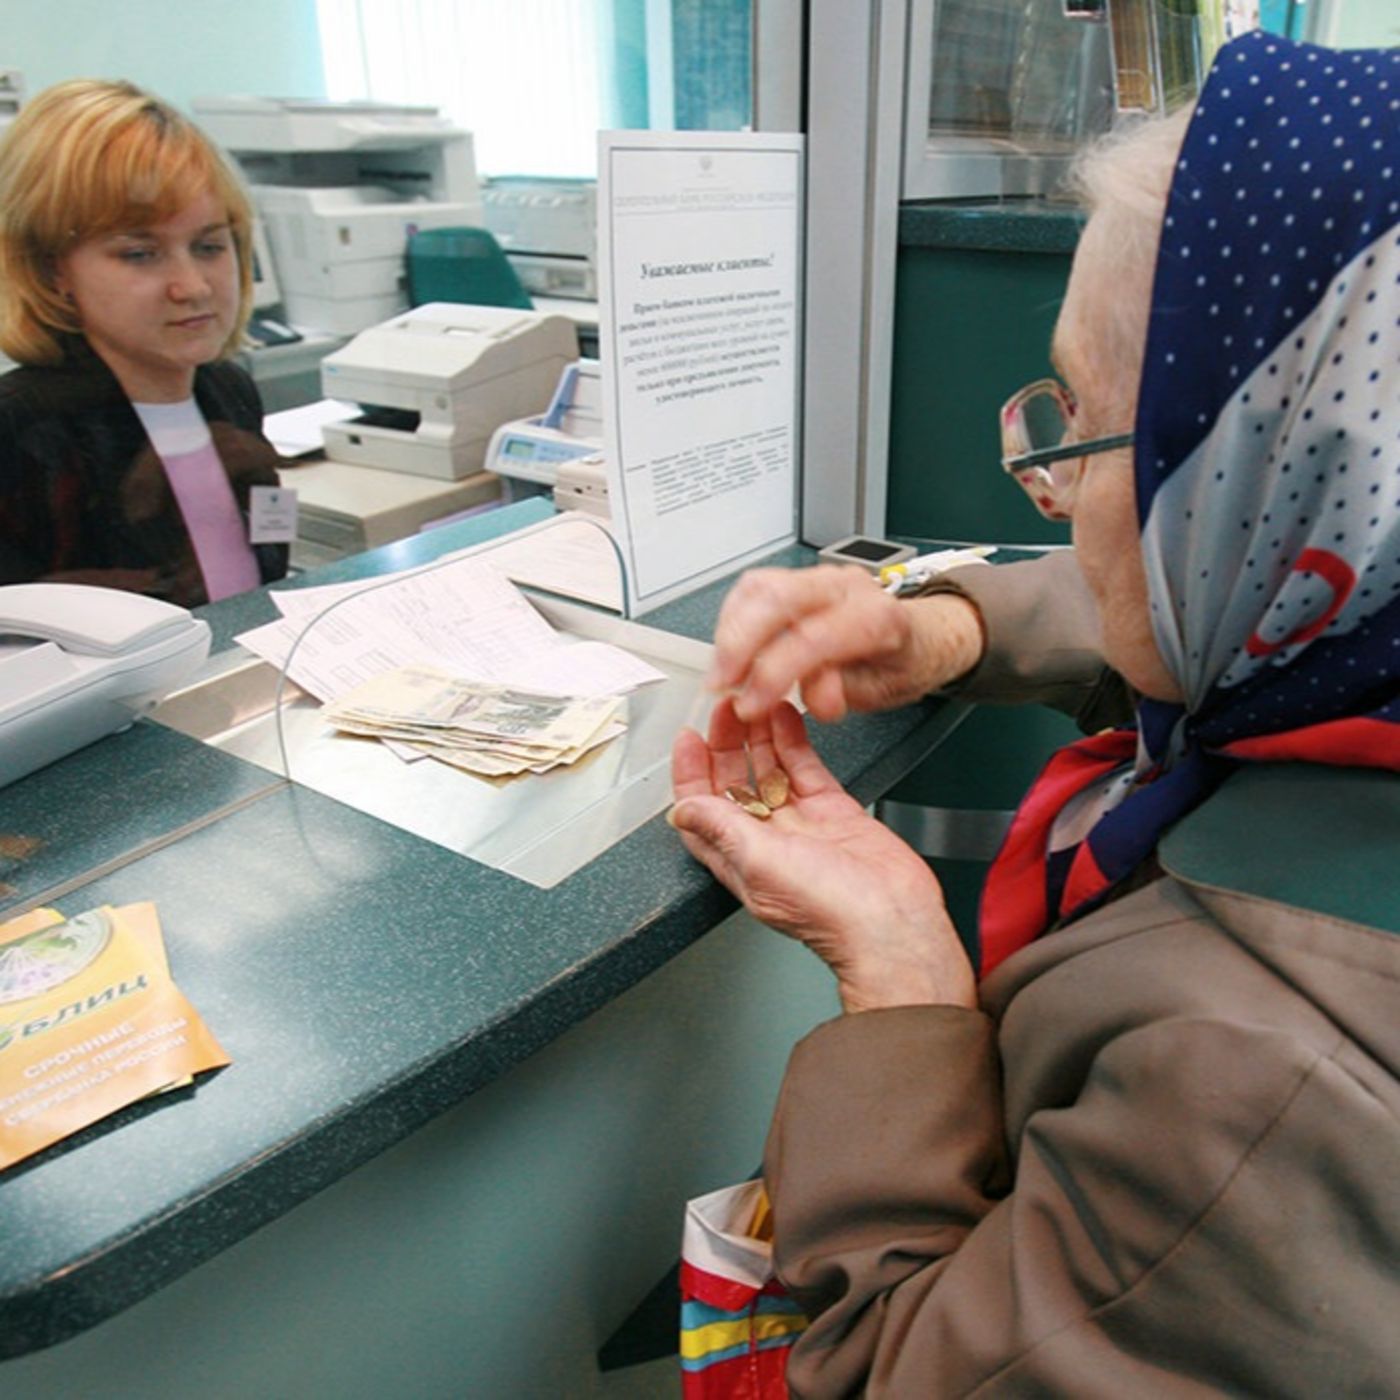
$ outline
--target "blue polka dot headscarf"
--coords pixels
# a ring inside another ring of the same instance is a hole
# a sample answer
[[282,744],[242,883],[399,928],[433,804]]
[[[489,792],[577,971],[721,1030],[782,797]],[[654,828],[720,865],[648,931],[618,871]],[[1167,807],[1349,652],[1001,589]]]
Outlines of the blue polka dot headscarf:
[[1142,701],[1137,734],[1097,736],[1057,755],[1025,803],[989,878],[983,904],[984,970],[1058,918],[1090,906],[1150,853],[1164,827],[1202,800],[1240,761],[1307,761],[1400,769],[1400,50],[1334,51],[1254,32],[1220,50],[1183,142],[1162,228],[1136,422],[1135,473],[1154,636],[1187,701],[1183,707]]

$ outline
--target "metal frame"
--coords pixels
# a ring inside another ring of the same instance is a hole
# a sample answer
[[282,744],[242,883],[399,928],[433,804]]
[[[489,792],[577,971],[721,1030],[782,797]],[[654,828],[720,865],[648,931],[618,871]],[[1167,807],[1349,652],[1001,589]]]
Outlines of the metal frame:
[[[902,197],[907,200],[958,197],[1049,194],[1063,178],[1073,155],[1026,152],[1012,142],[992,138],[942,137],[935,142],[928,140],[930,93],[928,77],[932,73],[935,23],[939,0],[908,0],[907,71],[904,114],[905,126]],[[1108,25],[1103,21],[1083,17],[1077,22],[1096,25],[1101,31],[1099,61],[1107,78],[1111,70]]]
[[812,0],[809,7],[807,317],[804,393],[805,464],[800,535],[809,544],[823,545],[855,532],[881,533],[885,530],[890,387],[902,132],[907,0]]

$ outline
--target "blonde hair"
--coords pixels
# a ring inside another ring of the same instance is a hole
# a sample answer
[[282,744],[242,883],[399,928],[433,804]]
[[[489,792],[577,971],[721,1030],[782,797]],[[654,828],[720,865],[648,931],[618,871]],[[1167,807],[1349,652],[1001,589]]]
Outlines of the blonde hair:
[[173,107],[126,81],[75,79],[49,87],[24,106],[0,142],[0,348],[22,364],[53,365],[63,360],[63,335],[81,333],[80,318],[53,282],[57,260],[86,239],[119,229],[145,227],[165,221],[211,191],[226,214],[238,260],[240,293],[237,321],[220,353],[227,356],[238,347],[252,306],[252,209],[239,178],[204,134]]

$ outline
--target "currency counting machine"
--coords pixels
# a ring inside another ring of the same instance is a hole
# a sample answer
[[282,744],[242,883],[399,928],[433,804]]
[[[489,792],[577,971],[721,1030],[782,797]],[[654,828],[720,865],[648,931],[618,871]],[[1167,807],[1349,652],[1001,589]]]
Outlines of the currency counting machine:
[[363,411],[347,420],[326,423],[322,430],[328,459],[454,481],[482,469],[491,437],[502,423],[547,409],[562,371],[578,357],[575,324],[566,317],[514,309],[449,303],[430,303],[364,331],[322,362],[322,388],[327,397],[357,403]]
[[513,501],[553,491],[560,508],[578,507],[579,503],[560,496],[560,484],[569,482],[581,459],[600,457],[604,444],[603,404],[599,362],[585,357],[566,367],[545,413],[503,423],[492,436],[485,458],[486,468],[502,480],[504,500]]
[[481,225],[483,214],[470,134],[442,118],[435,108],[397,104],[225,96],[196,98],[191,105],[202,127],[234,157],[247,178],[270,244],[287,319],[296,327],[349,336],[406,308],[404,258],[409,232],[421,229]]

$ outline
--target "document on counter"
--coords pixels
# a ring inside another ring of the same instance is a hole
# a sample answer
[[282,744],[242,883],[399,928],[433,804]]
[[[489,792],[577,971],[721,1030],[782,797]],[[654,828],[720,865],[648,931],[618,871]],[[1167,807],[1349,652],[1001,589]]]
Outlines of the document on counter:
[[489,682],[552,695],[595,696],[620,693],[665,678],[660,670],[623,649],[600,642],[573,640],[557,632],[501,572],[475,555],[451,556],[427,568],[375,579],[303,589],[274,591],[271,596],[284,617],[235,638],[241,645],[287,673],[296,684],[321,701],[333,702],[380,673],[415,664],[437,666],[467,681]]
[[600,336],[611,516],[629,565],[635,615],[754,561],[795,540],[800,442],[803,137],[775,133],[601,132],[599,159]]
[[533,525],[474,552],[476,558],[484,558],[517,583],[621,612],[623,606],[620,553],[605,526],[580,518],[576,512],[567,512]]
[[229,1064],[230,1059],[171,977],[155,905],[143,903],[120,907],[103,906],[67,919],[55,909],[39,909],[0,925],[0,1171],[142,1098],[185,1084],[197,1073]]
[[265,415],[263,429],[266,438],[282,456],[293,458],[321,452],[325,446],[322,428],[325,423],[343,421],[357,416],[361,411],[356,404],[335,399],[323,399],[310,404]]

